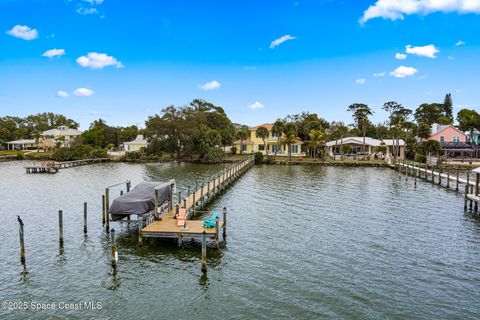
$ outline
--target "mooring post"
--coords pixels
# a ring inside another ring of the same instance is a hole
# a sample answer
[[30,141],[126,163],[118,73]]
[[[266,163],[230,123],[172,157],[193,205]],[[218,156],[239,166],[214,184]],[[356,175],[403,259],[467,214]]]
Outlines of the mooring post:
[[196,212],[196,192],[195,190],[192,196],[193,197],[192,202],[192,208],[193,216],[195,216]]
[[18,215],[19,226],[19,230],[20,248],[20,260],[22,265],[25,265],[26,261],[25,256],[24,234],[24,226],[23,222],[19,216]]
[[457,171],[456,174],[456,191],[459,191],[459,171]]
[[206,241],[206,233],[207,232],[203,231],[202,236],[202,266],[201,270],[204,274],[205,273],[207,272],[206,257],[207,252]]
[[175,185],[171,184],[170,183],[169,194],[168,209],[169,211],[173,209],[173,190],[174,186]]
[[447,172],[447,183],[446,188],[449,189],[450,185],[450,172]]
[[123,194],[123,190],[120,190],[120,196],[124,195]]
[[131,185],[131,181],[129,179],[126,184],[126,191],[127,193],[130,192]]
[[106,208],[105,203],[105,195],[102,195],[102,225],[105,225],[105,206]]
[[182,194],[180,190],[178,193],[178,204],[181,205],[182,203]]
[[116,229],[112,228],[111,233],[111,243],[112,241],[111,248],[111,252],[112,256],[111,259],[111,263],[113,268],[116,268],[116,264],[118,259],[118,255],[116,245],[115,230]]
[[189,197],[191,193],[190,186],[188,186],[187,197],[188,198]]
[[106,188],[105,191],[105,220],[106,224],[105,229],[106,227],[106,232],[108,233],[110,232],[109,223],[110,218],[109,215],[109,188]]
[[219,225],[220,219],[218,215],[217,216],[215,219],[215,240],[217,248],[218,250],[219,246]]
[[154,196],[154,208],[155,212],[154,215],[157,216],[158,214],[158,204],[159,206],[158,199],[158,191],[159,190],[155,189]]
[[439,173],[438,171],[439,175],[438,185],[441,185],[441,180],[442,176],[441,178],[442,173],[442,169],[439,169]]
[[465,185],[464,203],[464,211],[468,210],[467,209],[468,197],[468,185]]
[[202,180],[201,189],[201,200],[200,204],[202,211],[204,207],[204,184]]
[[84,226],[83,231],[84,229],[84,234],[87,234],[87,202],[84,202],[83,209],[84,207]]
[[143,219],[144,218],[140,217],[138,219],[138,238],[139,246],[142,246],[143,244],[142,230],[143,228]]
[[226,232],[227,224],[227,211],[226,207],[223,207],[223,238],[224,242],[226,242],[227,230]]
[[418,167],[416,172],[415,170],[414,172],[414,176],[415,174],[414,181],[414,185],[416,188],[417,184],[417,177],[419,170],[418,172]]
[[63,234],[63,214],[62,210],[59,210],[58,213],[59,232],[59,240],[60,246],[63,246],[64,241]]
[[[479,192],[480,175],[480,173],[476,173],[475,190],[475,196],[477,196],[478,198]],[[474,209],[476,213],[478,210],[478,201],[475,201],[475,205]]]

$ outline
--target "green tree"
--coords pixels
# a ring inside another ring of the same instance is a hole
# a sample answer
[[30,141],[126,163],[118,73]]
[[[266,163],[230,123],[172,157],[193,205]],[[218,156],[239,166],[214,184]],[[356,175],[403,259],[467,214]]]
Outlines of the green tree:
[[365,160],[365,155],[366,151],[365,146],[366,131],[366,127],[369,122],[369,121],[368,117],[373,114],[373,111],[367,106],[369,105],[358,103],[356,103],[351,105],[346,109],[350,112],[352,112],[352,115],[356,125],[359,131],[363,132],[363,144],[362,149],[364,158]]
[[457,114],[457,120],[459,124],[459,129],[463,131],[470,131],[470,137],[473,143],[476,144],[476,142],[474,138],[474,130],[476,129],[480,129],[480,115],[477,111],[469,109],[461,109]]
[[429,103],[424,103],[419,106],[415,111],[414,118],[419,125],[423,124],[427,124],[431,127],[433,123],[438,123],[438,119],[442,116],[443,104],[435,103],[427,104]]
[[269,136],[269,132],[267,128],[261,126],[257,128],[255,133],[257,138],[258,138],[262,139],[264,147],[264,149],[268,157],[268,151],[266,143],[266,140]]
[[291,160],[292,148],[292,144],[295,144],[297,140],[297,128],[294,122],[289,122],[285,124],[284,129],[282,141],[282,144],[287,145],[288,149],[288,157],[289,161]]
[[277,154],[278,150],[280,146],[280,142],[282,135],[284,131],[284,122],[279,119],[277,120],[276,120],[272,127],[272,133],[276,135],[277,137],[277,146],[275,150],[275,157]]
[[443,112],[444,116],[450,119],[450,125],[453,121],[453,103],[452,98],[450,93],[447,93],[444,99],[443,108]]
[[310,152],[312,153],[314,159],[316,157],[318,145],[325,144],[325,132],[321,130],[316,130],[314,129],[310,131],[308,145],[313,152]]
[[243,125],[241,127],[237,129],[237,131],[235,135],[236,139],[240,140],[240,154],[243,154],[243,142],[250,137],[250,131],[248,127],[249,126]]

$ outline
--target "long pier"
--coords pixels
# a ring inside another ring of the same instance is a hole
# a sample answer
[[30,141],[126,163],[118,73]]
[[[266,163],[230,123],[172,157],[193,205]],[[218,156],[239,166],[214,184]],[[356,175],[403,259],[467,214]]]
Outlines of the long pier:
[[162,216],[160,220],[147,219],[145,227],[140,219],[139,231],[139,243],[142,243],[143,238],[153,237],[162,238],[177,238],[180,246],[183,238],[201,238],[203,243],[204,238],[214,239],[218,246],[219,240],[219,233],[221,229],[225,238],[226,234],[226,208],[223,208],[223,219],[219,219],[215,228],[204,228],[202,220],[187,220],[185,226],[178,226],[175,218],[177,210],[181,208],[186,210],[188,219],[196,216],[205,206],[209,201],[237,179],[249,169],[254,163],[253,157],[250,157],[238,163],[231,165],[214,178],[206,183],[201,185],[199,189],[183,198],[179,192],[178,203],[174,209],[171,204],[166,213]]
[[459,176],[459,170],[454,174],[450,174],[450,172],[445,173],[440,169],[435,170],[433,167],[429,169],[427,165],[421,164],[414,162],[405,161],[401,162],[397,162],[394,166],[396,170],[398,170],[400,180],[402,177],[402,170],[406,180],[409,175],[414,177],[415,186],[416,184],[417,178],[432,182],[432,183],[449,189],[454,186],[456,191],[460,191],[460,185],[463,185],[464,193],[464,209],[467,210],[469,200],[469,208],[475,210],[473,211],[478,212],[478,205],[480,202],[479,190],[480,178],[480,172],[476,172],[480,169],[475,169],[474,172],[476,179],[470,178],[470,172],[467,172],[467,176],[466,179]]
[[108,158],[99,158],[95,159],[89,159],[69,161],[59,162],[47,162],[37,165],[25,166],[26,173],[57,173],[61,169],[69,168],[74,167],[96,163],[107,162],[111,159]]

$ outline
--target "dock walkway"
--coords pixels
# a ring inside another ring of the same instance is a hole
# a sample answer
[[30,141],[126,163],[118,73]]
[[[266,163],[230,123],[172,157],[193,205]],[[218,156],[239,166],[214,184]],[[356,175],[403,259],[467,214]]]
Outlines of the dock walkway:
[[49,161],[44,162],[39,165],[35,165],[25,166],[26,173],[57,173],[61,169],[69,168],[84,165],[96,163],[107,162],[111,159],[105,158],[99,158],[97,159],[91,159],[79,160],[59,162],[47,162]]
[[[140,219],[139,234],[139,241],[141,244],[143,237],[177,238],[180,244],[183,237],[196,238],[201,238],[204,234],[209,238],[213,239],[218,243],[220,230],[223,230],[223,234],[226,235],[226,208],[223,209],[223,219],[219,220],[216,228],[203,228],[203,220],[187,220],[185,227],[177,225],[175,217],[176,212],[176,208],[171,207],[161,218],[161,220],[151,221],[146,220],[146,226],[143,228],[143,221]],[[198,209],[202,209],[206,203],[232,183],[250,168],[254,163],[253,157],[250,157],[238,163],[233,164],[224,170],[220,174],[191,194],[188,194],[183,200],[180,192],[177,206],[180,208],[185,208],[189,219],[193,217],[198,213]]]

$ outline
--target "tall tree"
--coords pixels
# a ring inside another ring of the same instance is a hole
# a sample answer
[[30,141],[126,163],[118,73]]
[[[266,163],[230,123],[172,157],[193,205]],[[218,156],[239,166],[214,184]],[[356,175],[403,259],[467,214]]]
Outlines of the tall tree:
[[427,124],[431,127],[433,123],[438,123],[438,119],[443,116],[442,112],[443,108],[443,104],[435,103],[427,104],[429,103],[424,103],[419,106],[415,111],[414,118],[419,125],[423,124]]
[[451,120],[452,123],[453,121],[453,103],[451,95],[451,93],[447,93],[444,99],[443,108],[443,115]]
[[366,148],[365,150],[366,127],[369,122],[369,121],[368,117],[373,114],[373,112],[368,106],[368,105],[360,103],[356,103],[349,106],[348,105],[347,111],[351,112],[357,128],[362,132],[363,132],[363,145],[362,149],[363,153],[364,160],[365,158]]
[[279,119],[277,120],[276,120],[272,127],[272,133],[276,135],[277,137],[277,144],[275,150],[275,157],[277,154],[278,150],[280,146],[280,141],[282,137],[282,135],[284,131],[284,122]]
[[292,145],[296,143],[297,139],[297,128],[294,122],[289,122],[285,124],[284,129],[282,141],[282,143],[288,147],[288,156],[289,162],[291,159],[292,149]]
[[480,129],[480,115],[477,111],[468,109],[461,109],[457,114],[457,120],[459,124],[459,129],[463,131],[470,131],[470,138],[472,142],[472,143],[476,144],[477,142],[474,136],[474,133],[475,129]]
[[237,129],[237,131],[235,135],[236,139],[240,140],[240,154],[243,154],[243,142],[250,137],[250,131],[248,127],[249,126],[243,125],[241,127]]
[[266,139],[268,138],[269,134],[269,132],[267,128],[261,126],[257,128],[255,133],[257,138],[258,138],[262,139],[265,151],[267,156],[268,156],[268,151],[266,143]]

